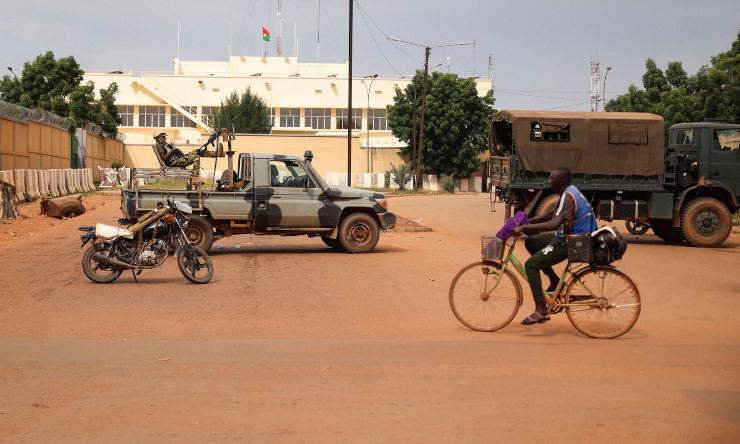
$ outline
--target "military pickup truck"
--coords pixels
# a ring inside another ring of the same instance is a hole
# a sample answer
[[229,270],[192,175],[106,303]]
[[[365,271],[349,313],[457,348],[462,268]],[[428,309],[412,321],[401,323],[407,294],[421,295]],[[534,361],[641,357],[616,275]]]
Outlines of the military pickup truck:
[[505,111],[494,114],[489,141],[490,154],[489,167],[492,202],[505,202],[508,211],[521,208],[532,215],[550,211],[559,199],[545,187],[549,172],[557,166],[567,166],[573,171],[573,182],[591,202],[599,218],[603,220],[625,220],[631,232],[644,232],[651,228],[657,236],[668,242],[687,242],[698,247],[712,247],[721,245],[731,233],[733,214],[737,214],[740,204],[740,125],[710,121],[672,125],[666,144],[663,117],[646,113]]
[[[237,187],[232,191],[186,190],[167,190],[140,188],[133,179],[123,191],[121,208],[126,218],[133,220],[170,198],[187,203],[193,207],[193,214],[187,223],[186,233],[191,242],[208,251],[215,239],[240,234],[247,234],[320,237],[328,247],[352,253],[363,253],[373,251],[379,239],[380,231],[394,228],[396,216],[387,210],[387,200],[383,194],[347,187],[329,187],[311,164],[313,156],[308,150],[303,158],[273,154],[239,153],[238,167],[233,170],[233,184]],[[134,169],[132,177],[137,177]]]

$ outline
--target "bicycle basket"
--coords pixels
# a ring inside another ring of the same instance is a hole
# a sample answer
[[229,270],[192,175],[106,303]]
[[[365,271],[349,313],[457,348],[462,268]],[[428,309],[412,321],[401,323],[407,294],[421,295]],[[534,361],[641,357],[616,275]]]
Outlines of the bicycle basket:
[[501,261],[503,257],[504,252],[505,242],[497,237],[492,235],[481,236],[482,260],[487,261]]
[[585,235],[571,236],[566,236],[566,244],[568,255],[568,260],[572,263],[590,263],[592,259],[592,239],[590,234]]

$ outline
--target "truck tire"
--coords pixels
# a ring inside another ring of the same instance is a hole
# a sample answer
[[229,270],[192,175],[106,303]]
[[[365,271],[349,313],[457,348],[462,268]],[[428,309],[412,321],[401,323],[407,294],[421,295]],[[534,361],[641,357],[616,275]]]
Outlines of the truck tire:
[[379,227],[377,221],[370,215],[363,213],[354,213],[349,215],[341,222],[337,238],[342,248],[349,253],[366,253],[372,251],[375,247],[379,239]]
[[208,252],[214,241],[214,235],[213,226],[207,218],[200,216],[191,216],[188,220],[188,225],[184,232],[191,244],[195,245]]
[[663,220],[665,219],[654,219],[650,221],[650,225],[654,233],[661,239],[670,243],[678,243],[683,242],[685,238],[681,228],[673,227],[671,219]]
[[342,251],[343,251],[343,249],[338,240],[329,236],[322,235],[321,238],[324,243],[329,247],[335,250]]
[[729,210],[723,203],[716,199],[708,197],[702,197],[691,201],[684,207],[681,213],[681,228],[686,238],[693,246],[702,247],[715,247],[721,245],[729,237],[731,230],[731,218]]
[[545,214],[547,214],[555,209],[560,199],[560,196],[556,194],[551,194],[542,199],[537,208],[535,212],[535,216],[539,216]]

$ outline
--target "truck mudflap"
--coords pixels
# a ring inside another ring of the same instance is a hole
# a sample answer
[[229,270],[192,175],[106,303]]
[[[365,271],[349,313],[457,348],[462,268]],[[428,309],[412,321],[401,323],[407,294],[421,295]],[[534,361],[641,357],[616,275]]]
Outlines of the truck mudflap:
[[393,229],[396,224],[396,215],[390,212],[386,212],[378,214],[379,220],[380,218],[382,228],[385,230]]

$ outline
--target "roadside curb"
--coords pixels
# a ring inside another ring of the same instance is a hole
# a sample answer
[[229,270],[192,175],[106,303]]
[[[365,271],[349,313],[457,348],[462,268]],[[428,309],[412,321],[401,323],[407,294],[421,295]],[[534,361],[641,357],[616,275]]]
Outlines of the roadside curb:
[[387,231],[391,232],[395,232],[399,233],[406,232],[431,232],[434,230],[430,227],[424,226],[405,226],[403,227],[395,228]]

